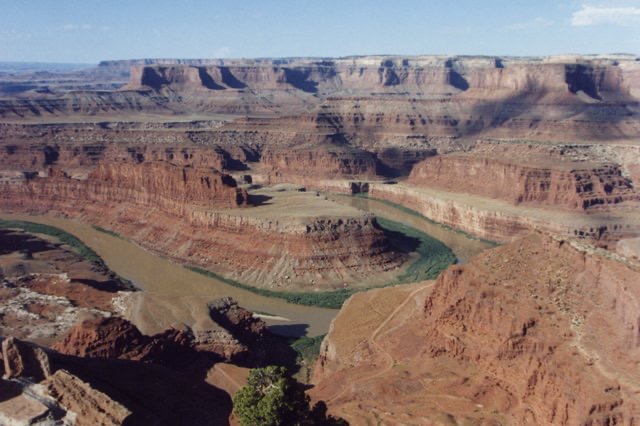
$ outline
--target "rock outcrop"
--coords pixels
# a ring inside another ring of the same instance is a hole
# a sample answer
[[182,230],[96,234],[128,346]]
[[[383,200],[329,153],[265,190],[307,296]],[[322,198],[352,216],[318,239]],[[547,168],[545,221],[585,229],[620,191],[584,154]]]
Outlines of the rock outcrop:
[[130,84],[125,89],[145,88],[160,89],[186,86],[195,89],[224,90],[249,88],[253,90],[276,90],[295,89],[306,92],[327,94],[348,91],[386,90],[425,93],[441,93],[480,90],[519,92],[559,92],[576,93],[581,91],[597,100],[610,93],[628,96],[636,81],[621,69],[620,62],[625,65],[632,64],[634,58],[568,58],[552,57],[541,60],[534,58],[523,59],[490,57],[377,57],[373,56],[316,61],[302,59],[282,60],[278,62],[266,60],[228,60],[221,64],[214,61],[194,63],[165,62],[161,61],[151,64],[132,64]]
[[337,177],[343,177],[347,179],[370,179],[376,177],[376,161],[375,156],[367,152],[358,152],[337,150],[333,151],[326,151],[322,149],[310,149],[306,150],[286,151],[271,150],[262,153],[260,167],[265,176],[263,180],[265,184],[286,183],[295,183],[317,187],[318,180],[327,180]]
[[[46,345],[67,332],[71,326],[81,318],[110,316],[118,311],[114,303],[120,295],[133,290],[132,284],[126,282],[109,270],[101,260],[95,258],[87,259],[63,244],[15,229],[0,229],[0,335],[8,335]],[[2,225],[11,226],[11,222]],[[19,226],[19,222],[12,225]]]
[[137,361],[161,363],[165,361],[160,357],[168,355],[172,357],[182,351],[186,352],[193,348],[193,336],[189,330],[172,329],[154,336],[145,336],[131,323],[119,317],[110,317],[90,320],[86,320],[72,328],[67,335],[51,347],[59,353],[82,357],[112,359],[127,359]]
[[534,229],[563,236],[582,238],[602,244],[613,244],[623,238],[631,238],[637,236],[640,231],[637,212],[637,202],[633,202],[627,207],[616,210],[605,210],[583,211],[563,209],[551,205],[531,206],[523,205],[517,206],[499,199],[484,197],[467,193],[455,193],[423,187],[417,187],[403,183],[393,184],[368,183],[368,192],[370,196],[407,207],[432,220],[481,238],[501,242],[507,242],[529,233]]
[[28,377],[38,381],[45,379],[51,375],[51,369],[47,355],[40,347],[21,341],[12,337],[2,340],[2,359],[4,362],[4,374],[3,378],[8,379],[20,377]]
[[[639,376],[636,367],[640,354],[637,345],[640,291],[635,283],[640,275],[640,266],[602,250],[572,241],[535,234],[505,246],[485,252],[464,265],[451,267],[434,282],[361,293],[349,300],[332,325],[332,329],[323,343],[315,377],[313,396],[326,400],[332,412],[353,420],[373,418],[385,424],[423,422],[465,421],[498,424],[624,424],[637,422]],[[371,315],[361,315],[365,309],[371,309]]]
[[66,336],[55,343],[52,348],[62,354],[70,355],[86,358],[121,359],[158,364],[174,368],[179,368],[200,362],[204,359],[220,360],[256,366],[271,362],[281,362],[292,355],[290,349],[275,337],[270,334],[264,321],[257,318],[249,311],[239,306],[235,300],[229,297],[210,302],[208,308],[210,317],[213,322],[211,327],[195,331],[184,325],[177,325],[160,333],[151,336],[143,335],[134,324],[124,319],[116,317],[86,320],[72,328]]
[[72,179],[58,173],[54,169],[50,170],[47,177],[28,178],[20,185],[18,181],[6,190],[21,191],[29,204],[37,208],[38,203],[49,205],[51,209],[55,209],[57,203],[81,200],[105,205],[125,202],[146,207],[156,207],[174,214],[184,214],[184,209],[191,205],[214,205],[220,208],[237,207],[247,204],[247,191],[237,188],[234,179],[211,169],[194,169],[187,167],[180,167],[165,163],[143,163],[139,165],[125,164],[116,164],[100,165],[90,174],[86,180]]
[[131,416],[132,412],[119,403],[113,400],[106,395],[67,371],[62,369],[57,371],[46,380],[45,385],[50,395],[68,410],[76,414],[76,425],[93,425],[98,424],[108,426],[115,426],[125,424],[126,419]]
[[404,129],[401,136],[474,136],[481,133],[514,138],[550,139],[562,135],[569,140],[601,140],[637,137],[640,131],[637,121],[638,62],[634,56],[613,55],[536,58],[420,56],[416,57],[376,56],[327,59],[187,60],[142,60],[104,63],[93,74],[99,79],[132,65],[130,82],[118,91],[51,90],[35,92],[17,87],[17,98],[0,99],[0,117],[22,118],[76,114],[112,116],[121,113],[207,113],[273,116],[306,116],[303,121],[333,117],[330,121],[337,139],[376,136],[375,143],[386,143],[390,130]]
[[31,366],[30,359],[37,356],[39,360],[38,365],[46,365],[49,370],[46,378],[30,376],[28,370],[13,371],[10,381],[0,380],[0,419],[8,424],[75,424],[79,425],[166,424],[228,424],[231,411],[231,401],[227,394],[204,382],[203,377],[192,370],[207,368],[208,364],[163,366],[152,362],[139,362],[119,359],[83,358],[63,354],[13,339],[10,346],[21,347],[11,364]]
[[[96,424],[111,425],[122,425],[131,414],[129,410],[106,395],[67,371],[60,369],[53,373],[49,351],[30,343],[10,337],[1,342],[5,373],[2,381],[0,378],[0,388],[14,388],[15,395],[6,400],[4,395],[0,395],[0,419],[8,424],[51,424],[64,418],[79,426]],[[38,388],[38,381],[44,385],[44,389]],[[19,380],[19,382],[9,381],[4,380]]]
[[[219,329],[196,333],[184,326],[178,326],[152,336],[143,335],[129,322],[118,317],[90,319],[76,325],[68,334],[49,349],[10,337],[3,340],[0,355],[0,371],[5,372],[0,382],[0,420],[8,423],[92,425],[153,424],[228,424],[231,408],[230,396],[213,387],[212,382],[237,392],[239,378],[229,378],[223,366],[212,369],[221,360],[240,362],[252,367],[280,362],[292,362],[295,355],[287,343],[271,335],[263,322],[229,298],[211,302],[209,310]],[[244,369],[230,365],[231,369],[245,375]]]
[[517,161],[509,162],[509,158],[495,159],[472,154],[457,155],[453,154],[432,157],[420,162],[413,168],[408,182],[416,186],[438,189],[453,192],[474,194],[486,197],[501,199],[513,204],[544,205],[572,209],[584,209],[631,200],[640,200],[640,195],[634,189],[631,180],[623,176],[619,167],[614,164],[605,164],[597,165],[578,163],[564,163],[541,159],[537,161],[530,159],[528,165]]

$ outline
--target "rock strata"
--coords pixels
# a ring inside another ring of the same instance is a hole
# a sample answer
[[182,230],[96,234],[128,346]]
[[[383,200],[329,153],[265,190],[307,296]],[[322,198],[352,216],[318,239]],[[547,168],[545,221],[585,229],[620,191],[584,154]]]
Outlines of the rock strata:
[[546,205],[563,208],[584,210],[594,207],[619,203],[631,200],[640,200],[640,195],[634,189],[632,181],[622,175],[620,168],[614,164],[593,165],[576,163],[559,163],[552,160],[542,161],[537,165],[535,161],[527,165],[502,159],[489,158],[476,155],[445,155],[430,158],[416,165],[413,169],[408,181],[417,186],[456,192],[468,193],[505,200],[513,204]]
[[[249,196],[230,176],[216,172],[158,162],[154,163],[100,165],[84,180],[53,174],[47,177],[22,178],[1,182],[0,206],[6,210],[41,214],[54,212],[86,220],[118,233],[174,259],[204,268],[210,268],[240,281],[262,287],[274,286],[276,280],[293,289],[316,282],[319,289],[341,285],[341,281],[360,284],[369,279],[376,279],[376,273],[393,270],[405,261],[405,255],[390,252],[388,241],[373,216],[354,210],[341,217],[328,208],[333,204],[310,194],[277,195],[285,201],[282,207],[269,208],[274,203],[248,208]],[[327,213],[314,215],[306,212],[317,204]],[[290,199],[301,211],[286,209]],[[265,199],[274,199],[275,195],[259,195]]]
[[47,355],[40,347],[21,341],[12,337],[2,340],[2,358],[4,362],[4,378],[8,379],[20,377],[28,377],[38,381],[45,379],[51,375],[51,369]]
[[12,344],[22,348],[11,365],[29,365],[33,353],[40,353],[41,361],[50,366],[50,373],[46,379],[29,376],[27,370],[16,371],[11,381],[0,380],[0,419],[8,424],[66,424],[89,425],[99,424],[112,425],[135,424],[178,424],[184,422],[191,424],[227,424],[231,411],[231,402],[228,395],[203,381],[203,377],[193,373],[193,369],[206,368],[206,364],[199,364],[183,370],[178,370],[153,363],[101,358],[85,358],[67,355],[16,340]]
[[62,369],[57,371],[46,380],[45,385],[51,396],[57,399],[60,404],[76,415],[76,425],[80,426],[85,425],[94,425],[98,424],[108,426],[112,426],[123,425],[127,419],[132,413],[125,407],[94,388],[89,384],[81,380],[67,371]]

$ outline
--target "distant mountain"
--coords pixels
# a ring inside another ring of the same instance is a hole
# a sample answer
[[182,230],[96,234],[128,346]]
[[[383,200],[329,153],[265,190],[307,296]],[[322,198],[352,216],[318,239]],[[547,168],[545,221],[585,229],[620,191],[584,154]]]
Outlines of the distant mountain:
[[16,74],[40,72],[63,73],[78,71],[95,66],[95,64],[65,63],[23,62],[4,62],[0,61],[0,72]]

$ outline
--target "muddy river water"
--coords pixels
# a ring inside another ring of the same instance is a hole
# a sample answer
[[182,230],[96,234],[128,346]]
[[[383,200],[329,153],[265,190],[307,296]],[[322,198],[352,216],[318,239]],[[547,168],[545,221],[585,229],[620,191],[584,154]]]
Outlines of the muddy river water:
[[334,196],[335,201],[345,203],[362,210],[373,213],[377,216],[398,222],[412,228],[417,229],[439,240],[449,247],[457,258],[459,263],[465,263],[472,257],[492,246],[490,243],[472,238],[466,235],[429,220],[417,214],[412,214],[388,203],[374,199],[361,197],[343,196]]
[[[173,262],[152,253],[130,242],[96,230],[89,225],[71,220],[56,217],[7,214],[0,213],[0,219],[30,221],[54,226],[76,236],[103,258],[108,267],[121,276],[132,281],[139,289],[168,297],[195,297],[204,302],[226,296],[232,297],[249,310],[263,312],[287,319],[288,320],[264,318],[274,331],[284,334],[313,336],[326,333],[337,310],[291,304],[278,299],[261,296],[229,285],[221,281],[192,272]],[[461,261],[485,249],[487,244],[471,239],[379,201],[354,198],[337,197],[337,201],[351,202],[354,206],[419,229],[439,239],[449,246]]]

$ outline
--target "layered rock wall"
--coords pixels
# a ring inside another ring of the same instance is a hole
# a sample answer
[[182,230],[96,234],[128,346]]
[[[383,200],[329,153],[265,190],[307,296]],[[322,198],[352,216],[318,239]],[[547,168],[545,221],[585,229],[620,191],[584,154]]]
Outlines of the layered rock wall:
[[463,194],[449,194],[445,192],[429,189],[416,188],[406,185],[390,185],[370,182],[368,191],[370,196],[407,207],[432,220],[481,238],[500,242],[509,241],[515,237],[524,235],[533,230],[541,230],[560,235],[607,241],[616,241],[623,237],[637,236],[640,231],[637,221],[629,221],[626,217],[615,218],[605,212],[600,215],[589,215],[567,212],[560,210],[548,211],[530,208],[524,211],[512,207],[507,202],[481,197],[471,200]]
[[[465,57],[399,57],[371,56],[365,57],[332,59],[194,60],[145,60],[105,64],[99,68],[116,70],[123,66],[135,65],[129,84],[119,91],[61,91],[32,93],[0,99],[0,116],[14,120],[74,115],[116,117],[122,114],[148,113],[171,115],[258,115],[262,117],[297,117],[304,122],[315,115],[319,122],[329,118],[337,141],[353,140],[360,143],[385,144],[394,138],[410,136],[420,138],[474,136],[479,133],[496,137],[524,137],[539,140],[595,140],[632,139],[640,134],[638,122],[638,61],[631,56],[531,58]],[[249,132],[246,137],[261,138]]]
[[300,285],[313,287],[331,285],[338,286],[345,282],[363,282],[374,273],[393,270],[405,260],[404,254],[391,252],[386,238],[374,218],[366,215],[346,218],[322,217],[299,220],[254,216],[229,209],[248,205],[247,191],[237,188],[231,177],[207,169],[180,167],[164,163],[144,163],[139,165],[125,164],[99,165],[86,180],[71,179],[58,172],[46,177],[11,179],[1,182],[0,206],[6,211],[28,212],[42,214],[55,212],[83,219],[119,233],[172,259],[219,271],[241,281],[264,287]]
[[595,99],[600,99],[609,92],[615,97],[630,97],[630,88],[635,85],[635,80],[620,69],[619,63],[611,60],[586,60],[562,63],[551,61],[486,58],[439,57],[423,58],[372,57],[357,59],[342,59],[318,61],[298,60],[290,63],[230,62],[224,65],[183,64],[139,65],[132,67],[129,89],[146,87],[158,90],[164,87],[218,90],[249,88],[253,90],[300,90],[304,92],[325,93],[344,91],[404,91],[418,94],[431,93],[448,93],[471,90],[483,90],[517,92],[560,92],[573,93],[582,92]]
[[263,153],[260,161],[261,171],[266,175],[265,182],[271,184],[285,182],[291,182],[305,185],[312,184],[320,179],[329,179],[337,177],[356,179],[369,179],[376,176],[376,158],[368,152],[340,151],[327,151],[320,149],[310,149],[308,150],[270,150]]
[[570,164],[551,164],[545,167],[543,159],[538,167],[535,160],[528,165],[501,159],[470,155],[446,155],[428,158],[414,167],[409,178],[410,183],[417,186],[478,195],[501,199],[513,204],[549,205],[571,209],[587,209],[595,206],[613,204],[630,200],[639,200],[640,196],[634,189],[631,180],[622,176],[620,168],[613,164],[592,165]]
[[23,180],[3,182],[4,191],[3,198],[5,205],[43,211],[64,207],[77,209],[80,201],[95,204],[109,205],[124,203],[148,207],[158,207],[167,212],[178,215],[184,215],[186,211],[198,205],[206,205],[227,208],[246,205],[248,196],[244,190],[237,188],[235,182],[230,176],[208,169],[183,168],[164,163],[145,163],[140,165],[122,164],[99,165],[86,180],[71,179],[56,169],[51,169],[49,177],[34,177],[28,176]]

